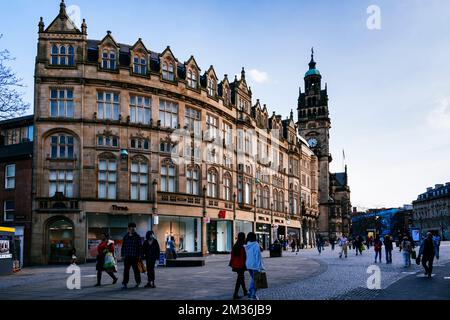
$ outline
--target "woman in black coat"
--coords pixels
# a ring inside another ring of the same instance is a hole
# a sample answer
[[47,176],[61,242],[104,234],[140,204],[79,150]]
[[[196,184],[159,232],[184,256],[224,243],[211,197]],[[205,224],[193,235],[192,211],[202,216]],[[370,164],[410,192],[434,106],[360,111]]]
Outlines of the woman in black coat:
[[155,288],[155,269],[154,271],[156,261],[159,259],[160,253],[160,249],[159,244],[154,235],[154,231],[148,231],[146,234],[146,239],[143,245],[143,252],[146,263],[148,279],[148,282],[145,288]]

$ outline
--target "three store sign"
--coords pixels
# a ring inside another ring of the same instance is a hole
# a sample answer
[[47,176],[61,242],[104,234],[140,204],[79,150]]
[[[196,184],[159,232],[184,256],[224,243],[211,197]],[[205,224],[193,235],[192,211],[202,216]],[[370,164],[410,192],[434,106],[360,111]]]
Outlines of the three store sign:
[[[225,219],[226,217],[226,210],[220,210],[218,216],[219,219]],[[209,216],[205,216],[203,219],[204,223],[206,223],[206,224],[210,223],[210,218]]]

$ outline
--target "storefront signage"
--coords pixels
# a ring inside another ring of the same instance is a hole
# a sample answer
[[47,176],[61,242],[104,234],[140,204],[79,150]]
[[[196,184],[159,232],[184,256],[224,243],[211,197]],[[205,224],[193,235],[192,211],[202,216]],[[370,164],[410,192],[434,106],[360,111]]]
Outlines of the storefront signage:
[[10,259],[12,258],[12,254],[0,254],[0,259]]
[[158,215],[154,215],[153,218],[153,223],[154,225],[158,225],[159,223],[159,216]]
[[128,207],[124,206],[113,205],[112,208],[113,211],[128,211]]
[[203,218],[204,223],[209,224],[210,222],[210,217],[207,216]]
[[218,219],[225,219],[226,217],[226,210],[220,210],[219,213],[218,217],[220,218]]

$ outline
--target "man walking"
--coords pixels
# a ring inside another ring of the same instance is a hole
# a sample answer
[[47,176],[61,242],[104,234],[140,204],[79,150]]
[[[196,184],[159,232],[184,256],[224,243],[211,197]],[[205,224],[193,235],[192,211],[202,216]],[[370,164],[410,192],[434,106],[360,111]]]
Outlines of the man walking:
[[373,246],[374,244],[375,258],[375,264],[377,261],[377,257],[379,257],[379,262],[381,263],[382,245],[382,241],[381,241],[379,236],[377,235],[374,241]]
[[142,244],[140,236],[136,232],[136,224],[132,222],[128,226],[128,233],[124,236],[121,251],[121,255],[124,260],[124,272],[122,285],[122,289],[127,289],[129,278],[130,269],[132,267],[136,283],[135,287],[138,288],[141,282],[141,277],[140,272],[138,268],[138,263],[141,258],[142,254]]
[[348,240],[344,234],[338,241],[339,241],[339,246],[341,247],[341,251],[339,255],[339,258],[342,258],[343,253],[344,254],[346,259],[347,257],[347,252]]
[[433,262],[435,255],[438,260],[439,256],[438,243],[434,241],[431,232],[428,232],[427,235],[426,239],[423,240],[420,246],[419,253],[419,259],[422,258],[422,265],[425,271],[425,275],[428,275],[429,278],[433,277],[432,276]]
[[388,235],[387,234],[384,238],[384,242],[386,258],[386,264],[391,264],[392,262],[392,258],[393,242],[390,236]]
[[403,240],[400,244],[400,251],[403,251],[404,265],[405,268],[407,268],[411,266],[410,256],[412,251],[412,248],[411,243],[408,238],[407,236],[404,236]]

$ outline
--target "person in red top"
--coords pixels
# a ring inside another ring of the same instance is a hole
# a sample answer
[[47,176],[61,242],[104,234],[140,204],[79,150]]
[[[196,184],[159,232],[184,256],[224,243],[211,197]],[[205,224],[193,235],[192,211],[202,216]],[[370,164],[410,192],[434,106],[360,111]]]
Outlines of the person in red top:
[[244,274],[246,270],[246,252],[244,247],[246,236],[244,232],[240,232],[237,237],[237,241],[233,247],[229,264],[233,271],[237,273],[237,278],[235,286],[235,289],[233,297],[234,300],[242,298],[238,294],[241,285],[245,296],[247,295],[247,290],[245,284],[245,278]]
[[114,274],[114,270],[108,269],[110,270],[106,270],[104,267],[105,260],[105,256],[109,251],[114,257],[114,242],[112,241],[107,233],[103,233],[105,234],[102,234],[102,242],[98,245],[97,250],[98,253],[97,258],[96,271],[97,269],[97,284],[94,286],[101,286],[101,282],[102,272],[105,271],[113,280],[113,284],[115,284],[118,280],[118,279]]

